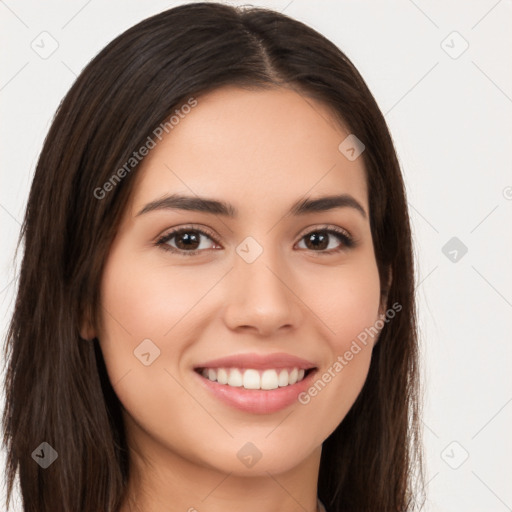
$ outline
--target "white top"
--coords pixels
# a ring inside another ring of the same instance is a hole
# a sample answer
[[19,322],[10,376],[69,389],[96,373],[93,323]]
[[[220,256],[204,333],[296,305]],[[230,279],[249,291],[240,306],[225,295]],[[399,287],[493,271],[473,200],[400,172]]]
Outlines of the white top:
[[320,499],[317,498],[318,510],[321,512],[326,512],[326,510],[323,504],[320,500]]

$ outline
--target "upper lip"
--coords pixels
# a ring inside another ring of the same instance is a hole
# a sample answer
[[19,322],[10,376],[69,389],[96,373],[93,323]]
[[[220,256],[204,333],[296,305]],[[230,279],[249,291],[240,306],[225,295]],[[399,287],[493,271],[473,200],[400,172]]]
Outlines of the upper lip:
[[307,370],[317,366],[310,361],[285,353],[258,354],[256,353],[247,353],[245,354],[240,354],[219,358],[195,365],[194,369],[205,368],[224,368],[228,367],[258,369],[287,368],[295,368]]

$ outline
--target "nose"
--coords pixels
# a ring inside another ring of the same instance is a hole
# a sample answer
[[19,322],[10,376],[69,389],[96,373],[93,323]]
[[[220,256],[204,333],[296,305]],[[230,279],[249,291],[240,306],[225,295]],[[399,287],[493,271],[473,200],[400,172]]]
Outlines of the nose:
[[298,327],[302,319],[301,301],[294,291],[294,282],[293,274],[283,261],[271,255],[269,251],[264,251],[255,262],[248,263],[242,258],[236,256],[233,270],[229,273],[229,279],[224,316],[226,324],[230,329],[238,331],[253,331],[263,337],[275,335]]

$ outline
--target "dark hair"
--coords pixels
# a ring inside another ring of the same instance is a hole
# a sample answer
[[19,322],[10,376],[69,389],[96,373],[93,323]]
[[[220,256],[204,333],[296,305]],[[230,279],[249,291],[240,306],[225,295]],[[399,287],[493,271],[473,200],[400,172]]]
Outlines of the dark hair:
[[[144,20],[115,39],[88,64],[60,104],[38,160],[17,248],[25,242],[17,295],[5,349],[8,364],[5,385],[6,405],[3,417],[4,441],[8,457],[7,509],[18,469],[24,512],[115,512],[122,502],[130,470],[119,401],[109,381],[98,344],[80,339],[80,327],[85,317],[98,326],[100,302],[99,292],[103,266],[134,183],[137,165],[99,201],[94,191],[103,186],[176,108],[191,98],[227,84],[250,89],[287,87],[321,102],[366,145],[363,155],[369,192],[370,223],[383,298],[402,306],[399,315],[385,324],[373,352],[369,373],[361,393],[343,421],[323,443],[317,493],[329,512],[356,511],[410,511],[420,502],[414,484],[423,482],[417,337],[412,242],[403,179],[386,122],[363,79],[348,58],[332,42],[302,23],[267,9],[229,6],[210,2],[181,5]],[[58,449],[58,462],[43,471],[30,455],[43,441]]]

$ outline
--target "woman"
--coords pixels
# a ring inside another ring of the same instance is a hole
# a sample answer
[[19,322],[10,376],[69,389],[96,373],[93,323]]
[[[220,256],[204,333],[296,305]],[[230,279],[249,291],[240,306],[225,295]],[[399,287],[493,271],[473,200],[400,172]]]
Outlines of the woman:
[[21,235],[25,245],[16,304],[7,341],[8,367],[3,425],[8,455],[8,495],[18,470],[25,511],[80,511],[245,510],[410,511],[422,502],[413,484],[421,482],[421,447],[419,434],[418,363],[411,240],[403,180],[386,123],[363,79],[341,50],[312,29],[275,11],[198,2],[177,7],[143,21],[114,40],[85,68],[59,107],[37,164]]

